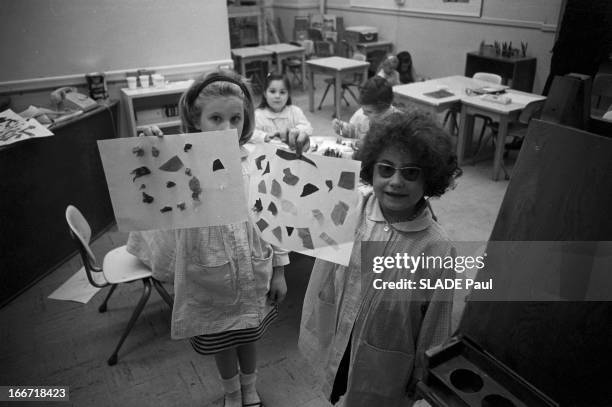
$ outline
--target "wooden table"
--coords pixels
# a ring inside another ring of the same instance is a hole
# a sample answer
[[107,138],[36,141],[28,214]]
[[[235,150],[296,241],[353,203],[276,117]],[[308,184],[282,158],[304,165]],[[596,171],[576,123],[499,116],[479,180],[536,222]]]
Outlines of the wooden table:
[[301,77],[302,83],[302,87],[304,90],[305,76],[306,78],[305,55],[306,51],[304,47],[283,43],[279,44],[273,44],[261,46],[259,48],[264,50],[273,52],[276,60],[277,70],[278,74],[282,73],[282,67],[283,69],[282,61],[289,58],[300,58],[302,62]]
[[508,124],[517,120],[521,112],[529,103],[539,101],[544,101],[547,97],[511,89],[507,89],[505,95],[511,98],[512,102],[506,105],[487,101],[478,96],[474,96],[464,97],[461,101],[461,115],[457,148],[458,163],[462,164],[465,154],[465,150],[467,146],[471,145],[474,123],[474,115],[479,114],[488,116],[494,121],[499,123],[495,147],[493,167],[493,180],[497,181],[499,179],[502,163],[506,137],[508,134]]
[[246,76],[246,69],[245,65],[250,62],[258,61],[262,61],[267,63],[269,68],[272,64],[273,51],[266,50],[261,47],[247,47],[243,48],[236,48],[231,50],[231,54],[238,62],[240,67],[240,71],[241,75]]
[[318,73],[334,77],[335,83],[334,101],[335,111],[335,117],[340,119],[340,104],[342,77],[346,75],[357,73],[363,73],[364,82],[366,80],[369,63],[364,61],[339,57],[327,57],[306,61],[306,65],[309,73],[308,80],[309,106],[310,112],[314,112],[314,74]]

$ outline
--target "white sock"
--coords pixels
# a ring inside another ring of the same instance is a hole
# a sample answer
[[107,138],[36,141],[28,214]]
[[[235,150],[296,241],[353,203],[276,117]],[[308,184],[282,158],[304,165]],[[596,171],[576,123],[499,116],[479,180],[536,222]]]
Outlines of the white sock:
[[221,380],[225,395],[224,396],[225,403],[224,404],[225,407],[242,407],[242,398],[240,384],[240,379],[238,373],[234,377],[227,379],[220,378]]
[[257,403],[261,401],[256,389],[257,370],[255,372],[248,374],[240,373],[240,382],[243,402],[245,405]]

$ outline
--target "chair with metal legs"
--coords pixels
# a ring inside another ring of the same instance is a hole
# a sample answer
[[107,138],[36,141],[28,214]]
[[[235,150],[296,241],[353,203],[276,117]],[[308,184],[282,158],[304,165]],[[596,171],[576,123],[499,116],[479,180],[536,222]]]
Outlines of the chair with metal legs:
[[107,310],[107,303],[119,284],[139,281],[143,282],[143,293],[133,312],[128,324],[111,356],[107,362],[111,366],[116,364],[118,360],[118,353],[120,349],[143,309],[150,295],[152,284],[166,303],[172,308],[173,302],[172,296],[166,291],[161,282],[152,277],[152,271],[136,257],[126,251],[126,245],[111,250],[104,256],[102,269],[97,264],[96,258],[90,247],[91,229],[87,221],[76,207],[69,205],[66,210],[66,219],[69,226],[71,237],[76,244],[88,279],[93,286],[101,288],[110,286],[110,289],[103,302],[98,309],[101,314]]

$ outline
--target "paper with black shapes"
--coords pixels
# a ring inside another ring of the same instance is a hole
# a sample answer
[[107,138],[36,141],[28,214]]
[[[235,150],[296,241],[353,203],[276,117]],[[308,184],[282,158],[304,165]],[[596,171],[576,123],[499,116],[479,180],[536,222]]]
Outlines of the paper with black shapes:
[[261,180],[258,185],[258,192],[262,194],[266,194],[267,192],[266,184],[264,180]]
[[268,223],[263,219],[259,219],[256,223],[256,224],[261,232],[262,232],[268,227]]
[[142,192],[143,202],[148,204],[154,202],[154,198],[153,197],[149,195],[144,192]]
[[159,212],[163,213],[172,211],[172,207],[168,206],[165,206],[159,210],[161,211]]
[[[140,137],[102,140],[98,143],[113,207],[119,228],[123,231],[150,230],[156,229],[161,230],[231,224],[246,221],[249,213],[245,192],[241,154],[236,130],[175,135]],[[213,172],[213,162],[218,159],[225,169]],[[146,153],[139,157],[131,151],[137,146],[142,147]],[[150,173],[145,175],[146,170],[130,173],[141,166],[147,168]],[[148,203],[144,202],[144,192],[155,201]],[[186,144],[191,144],[193,148],[184,151]],[[144,184],[146,189],[140,189]]]
[[0,146],[6,145],[34,138],[51,136],[54,134],[33,118],[26,119],[9,109],[0,112]]
[[[335,183],[342,178],[342,173],[352,173],[355,181],[360,171],[360,162],[352,160],[345,160],[315,155],[306,155],[315,165],[298,159],[286,160],[277,154],[278,147],[267,143],[255,145],[247,162],[249,176],[249,202],[261,199],[265,209],[259,213],[250,212],[253,224],[262,217],[270,225],[262,232],[255,228],[262,239],[285,250],[295,251],[347,266],[354,242],[360,195],[357,189],[335,188]],[[294,229],[309,229],[311,245],[305,243]],[[270,172],[265,174],[257,166],[257,157],[267,157],[259,162],[261,168],[270,166]],[[285,181],[288,174],[300,179],[293,186]],[[336,225],[332,219],[332,212],[339,202],[345,202],[336,211]],[[278,227],[282,229],[282,241],[271,231]],[[263,180],[267,188],[265,195],[259,186]],[[272,202],[278,211],[274,214],[270,210]]]
[[317,186],[310,183],[308,183],[304,185],[301,195],[299,196],[301,197],[305,197],[314,193],[320,189]]
[[309,228],[298,228],[297,231],[298,235],[301,240],[304,249],[314,249],[314,247],[312,239]]
[[282,228],[279,226],[278,226],[273,229],[272,230],[272,234],[276,237],[279,242],[282,242]]
[[181,159],[176,155],[175,155],[164,163],[159,167],[159,170],[163,171],[172,172],[176,172],[183,168],[185,166],[184,165]]
[[141,184],[140,188],[138,189],[142,189],[140,190],[145,189],[146,189],[146,184]]
[[275,179],[272,180],[271,189],[271,195],[272,195],[277,198],[281,198],[282,196],[282,189],[280,183]]
[[276,216],[278,214],[278,210],[274,202],[270,202],[267,209],[273,216]]
[[340,178],[337,184],[339,186],[338,187],[350,190],[352,190],[355,188],[355,184],[356,174],[352,172],[343,172],[340,174]]
[[213,163],[213,172],[216,171],[223,169],[224,169],[224,167],[220,159],[216,159]]
[[187,142],[184,146],[184,147],[183,151],[185,152],[189,152],[193,146],[192,144],[188,143]]
[[302,154],[299,158],[296,153],[295,153],[278,148],[276,151],[276,155],[283,159],[288,161],[299,160],[303,161],[315,167],[316,168],[317,166],[313,161]]
[[291,173],[291,169],[290,168],[286,168],[282,170],[284,174],[283,179],[284,182],[289,185],[296,185],[299,181],[299,177],[298,177]]

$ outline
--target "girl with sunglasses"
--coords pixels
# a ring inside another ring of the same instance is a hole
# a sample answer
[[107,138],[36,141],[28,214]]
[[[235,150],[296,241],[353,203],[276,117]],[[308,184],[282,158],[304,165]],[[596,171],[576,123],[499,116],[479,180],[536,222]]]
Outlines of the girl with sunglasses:
[[[362,180],[370,186],[363,189],[363,199],[359,203],[361,211],[352,252],[348,267],[342,266],[317,259],[311,275],[303,306],[299,343],[300,350],[312,364],[320,380],[320,385],[333,404],[354,407],[378,405],[388,407],[411,405],[415,383],[424,376],[424,350],[441,343],[450,335],[453,290],[420,290],[377,289],[372,282],[377,277],[389,282],[423,277],[423,271],[430,278],[453,277],[448,271],[427,269],[412,274],[405,269],[391,268],[374,276],[372,264],[362,264],[362,242],[377,242],[374,255],[394,257],[398,254],[448,257],[453,249],[446,233],[434,219],[426,198],[440,196],[453,185],[455,178],[461,174],[449,136],[428,116],[417,112],[389,114],[383,121],[373,123],[358,154],[362,164]],[[365,250],[372,245],[363,244]]]

